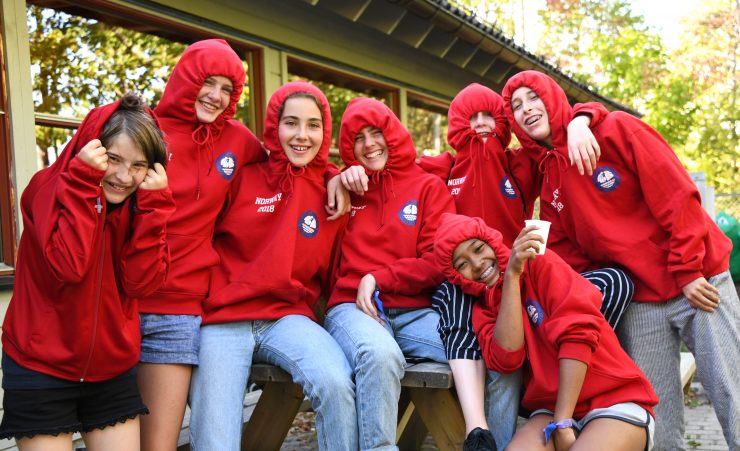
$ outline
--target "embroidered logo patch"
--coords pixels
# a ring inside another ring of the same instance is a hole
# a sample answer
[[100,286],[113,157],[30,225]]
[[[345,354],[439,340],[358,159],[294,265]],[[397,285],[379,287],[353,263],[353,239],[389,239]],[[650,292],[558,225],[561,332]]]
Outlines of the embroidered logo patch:
[[540,326],[544,320],[544,311],[541,306],[536,300],[528,299],[525,303],[525,309],[532,325],[536,328]]
[[613,168],[606,166],[597,168],[592,177],[592,180],[595,186],[602,192],[610,192],[614,190],[619,186],[621,179],[618,173]]
[[318,221],[318,216],[314,211],[308,210],[301,215],[299,220],[298,227],[299,231],[303,236],[307,238],[311,238],[315,237],[318,233],[319,226]]
[[504,176],[500,183],[500,190],[504,196],[510,199],[516,199],[517,195],[516,191],[509,177],[508,176]]
[[215,163],[216,169],[223,178],[228,181],[232,178],[236,170],[236,156],[231,152],[226,152],[217,157]]
[[416,200],[412,200],[405,204],[403,208],[399,211],[398,215],[401,222],[407,225],[411,226],[415,226],[416,224],[418,212],[418,205]]

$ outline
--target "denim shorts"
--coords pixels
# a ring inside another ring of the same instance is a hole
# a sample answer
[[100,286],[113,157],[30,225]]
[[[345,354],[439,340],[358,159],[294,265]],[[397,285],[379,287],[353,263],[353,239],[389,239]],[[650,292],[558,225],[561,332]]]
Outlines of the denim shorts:
[[199,352],[201,317],[197,315],[145,314],[140,314],[141,328],[141,353],[140,362],[145,363],[172,364],[184,364],[197,365]]

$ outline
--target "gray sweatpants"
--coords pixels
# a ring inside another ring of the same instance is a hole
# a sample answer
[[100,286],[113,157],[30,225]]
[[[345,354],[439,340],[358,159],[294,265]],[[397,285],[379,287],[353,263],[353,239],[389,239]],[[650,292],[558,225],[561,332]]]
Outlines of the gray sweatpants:
[[649,379],[661,401],[655,409],[656,419],[655,450],[685,450],[683,439],[684,431],[683,396],[680,378],[680,340],[684,342],[695,357],[698,377],[706,390],[723,430],[729,449],[740,450],[740,303],[728,270],[707,280],[719,290],[721,300],[717,309],[711,313],[692,308],[684,295],[664,302],[650,303],[633,302],[624,315],[618,334],[623,347]]

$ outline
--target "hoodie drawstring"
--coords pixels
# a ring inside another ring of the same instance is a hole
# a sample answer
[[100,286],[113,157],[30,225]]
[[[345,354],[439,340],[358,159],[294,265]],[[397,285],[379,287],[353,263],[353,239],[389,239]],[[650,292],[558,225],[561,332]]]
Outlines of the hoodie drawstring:
[[[191,135],[192,140],[199,146],[205,146],[208,156],[208,168],[207,175],[210,175],[214,162],[213,149],[215,140],[217,140],[220,134],[220,128],[215,128],[210,124],[200,123],[200,125],[195,129]],[[201,186],[200,179],[201,157],[201,150],[199,147],[198,152],[197,180],[196,193],[196,200],[200,199]]]
[[[491,156],[486,148],[489,139],[497,139],[494,132],[490,134],[485,142],[478,134],[471,130],[473,133],[470,144],[470,151],[472,179],[472,184],[471,189],[475,189],[478,185],[483,186],[483,174],[481,168],[488,167],[487,163],[484,167],[484,161],[487,162],[491,157]],[[481,209],[480,213],[481,217],[486,217],[485,212],[485,206],[486,202],[481,202],[480,205]]]
[[306,167],[304,166],[298,167],[294,166],[289,162],[287,162],[285,172],[280,182],[280,188],[286,195],[286,204],[292,195],[294,187],[294,178],[303,176],[306,172]]
[[[552,192],[560,190],[562,183],[562,173],[568,169],[569,163],[566,157],[554,149],[552,149],[547,151],[538,165],[538,171],[545,176],[545,183],[550,189],[554,185],[550,183],[549,176],[552,171],[548,171],[548,160],[555,157],[556,165],[557,184],[554,190],[550,191],[550,196]],[[549,202],[554,199],[545,199]]]
[[385,212],[386,202],[389,196],[396,197],[394,189],[394,180],[391,172],[385,169],[381,170],[383,171],[373,172],[370,176],[370,181],[380,185],[381,195],[380,225],[378,229],[379,230],[384,226],[385,220]]

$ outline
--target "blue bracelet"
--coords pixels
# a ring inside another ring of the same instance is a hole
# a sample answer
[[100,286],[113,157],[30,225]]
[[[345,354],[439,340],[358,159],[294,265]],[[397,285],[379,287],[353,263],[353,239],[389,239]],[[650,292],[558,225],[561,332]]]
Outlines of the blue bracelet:
[[546,427],[543,430],[545,437],[545,444],[548,443],[553,432],[557,429],[572,428],[574,425],[574,421],[571,417],[571,419],[566,419],[556,422],[550,421]]
[[384,310],[382,302],[379,297],[380,293],[381,292],[377,289],[373,292],[373,297],[379,312],[379,318],[384,321],[388,321],[387,317]]

